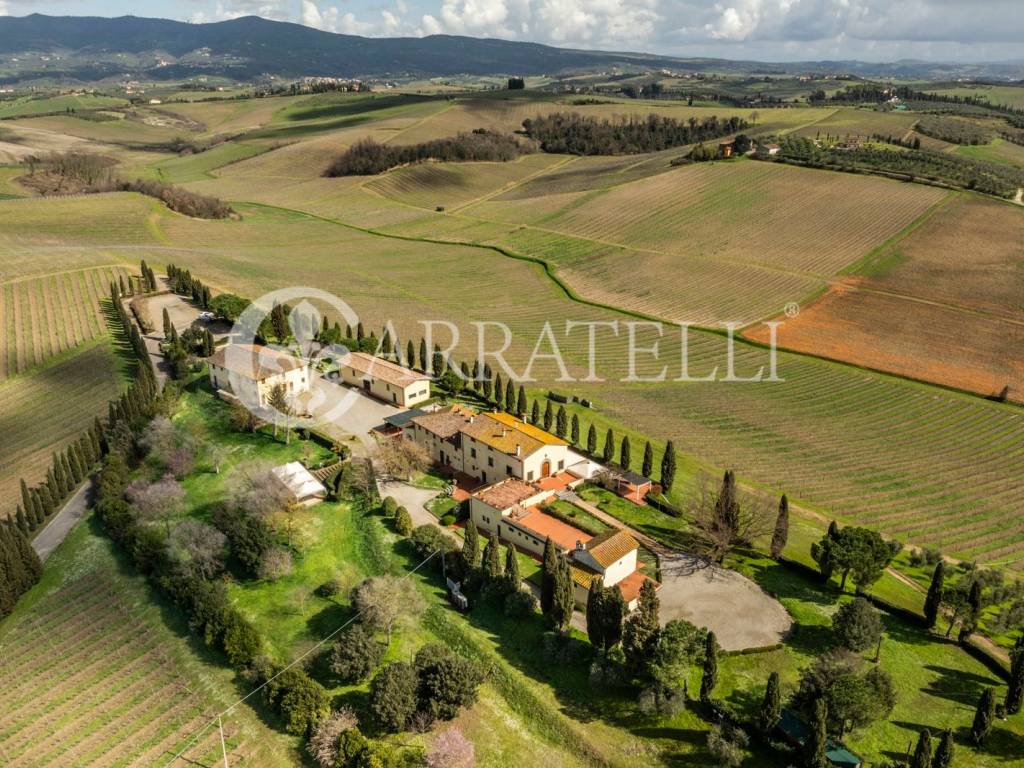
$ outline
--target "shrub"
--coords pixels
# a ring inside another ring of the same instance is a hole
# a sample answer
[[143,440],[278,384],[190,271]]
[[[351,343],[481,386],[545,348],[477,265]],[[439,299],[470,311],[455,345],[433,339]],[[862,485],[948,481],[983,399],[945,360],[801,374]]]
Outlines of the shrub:
[[388,496],[383,499],[381,507],[382,513],[387,517],[394,517],[397,511],[398,505],[395,499],[390,496]]
[[395,528],[398,533],[403,536],[409,536],[412,531],[412,522],[411,517],[408,511],[405,507],[399,507],[395,516]]
[[445,526],[453,526],[457,521],[456,516],[450,512],[443,515],[440,519],[440,523]]
[[340,580],[336,579],[330,579],[319,586],[316,591],[318,596],[328,598],[338,595],[342,591],[343,586]]
[[257,575],[262,579],[274,581],[290,574],[292,567],[292,559],[291,554],[288,550],[278,547],[273,547],[265,552],[260,562]]
[[863,651],[875,646],[881,636],[883,627],[879,611],[872,606],[868,600],[858,597],[852,601],[844,604],[839,608],[832,620],[833,631],[840,644],[853,651]]
[[524,619],[534,614],[538,608],[538,603],[535,597],[529,592],[521,590],[517,590],[506,597],[504,604],[504,613],[506,617],[518,619]]

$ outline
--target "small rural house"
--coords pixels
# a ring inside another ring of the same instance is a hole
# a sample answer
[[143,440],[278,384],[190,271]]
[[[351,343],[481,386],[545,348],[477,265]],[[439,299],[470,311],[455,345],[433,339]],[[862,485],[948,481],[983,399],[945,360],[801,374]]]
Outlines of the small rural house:
[[435,462],[486,483],[491,483],[508,477],[520,479],[528,483],[557,475],[565,471],[568,461],[568,442],[506,413],[476,413],[459,405],[447,409],[413,419],[405,431],[406,436],[424,446]]
[[613,475],[616,485],[616,490],[619,495],[637,504],[644,504],[644,497],[653,490],[653,481],[646,477],[633,471],[626,470],[617,472]]
[[781,151],[781,146],[774,143],[762,143],[757,145],[757,154],[761,157],[769,157],[778,155]]
[[555,500],[556,495],[537,484],[515,478],[507,478],[478,491],[469,498],[470,518],[484,535],[495,533],[499,539],[540,559],[543,555],[546,540],[550,538],[560,553],[569,558],[577,604],[585,605],[589,588],[594,578],[600,578],[605,587],[618,586],[628,607],[635,608],[641,586],[646,578],[637,569],[637,556],[639,545],[631,535],[619,529],[612,529],[595,537],[545,512],[542,506]]
[[271,389],[279,384],[284,385],[289,396],[293,396],[309,391],[311,375],[308,362],[286,352],[259,345],[231,344],[217,350],[209,359],[209,380],[214,389],[231,393],[245,404],[260,407],[266,406]]
[[719,142],[718,147],[718,156],[722,158],[729,158],[734,154],[735,144],[733,138]]
[[391,361],[361,352],[350,352],[338,361],[340,375],[343,382],[350,386],[359,388],[385,402],[405,408],[409,408],[430,399],[430,377],[399,365]]
[[293,502],[305,506],[309,506],[324,500],[327,494],[325,486],[319,481],[298,461],[294,461],[271,470],[272,474],[278,479],[291,495]]

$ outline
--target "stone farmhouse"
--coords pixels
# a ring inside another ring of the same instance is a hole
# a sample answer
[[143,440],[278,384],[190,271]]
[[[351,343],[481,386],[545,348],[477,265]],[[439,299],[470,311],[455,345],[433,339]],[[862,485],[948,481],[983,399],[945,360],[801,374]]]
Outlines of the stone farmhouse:
[[246,404],[258,407],[266,406],[272,389],[279,384],[284,385],[289,396],[295,396],[310,390],[311,374],[308,362],[291,354],[260,345],[234,344],[219,348],[209,359],[209,380],[214,389],[231,394]]
[[598,577],[606,587],[618,586],[629,609],[635,608],[641,585],[648,578],[639,572],[637,557],[639,544],[629,533],[620,529],[611,529],[597,536],[592,536],[544,511],[543,506],[556,499],[556,494],[540,486],[517,478],[507,478],[475,492],[469,499],[470,516],[479,530],[486,534],[495,533],[499,539],[538,558],[542,558],[546,540],[550,538],[560,553],[569,559],[577,603],[584,606],[592,580]]
[[387,360],[363,352],[350,352],[338,361],[341,380],[347,385],[358,388],[382,401],[405,408],[410,408],[430,398],[430,376],[422,374]]
[[569,462],[569,449],[566,441],[506,413],[479,413],[456,405],[451,408],[413,418],[404,429],[405,436],[423,446],[437,464],[488,483],[510,477],[530,482],[544,479],[564,472]]

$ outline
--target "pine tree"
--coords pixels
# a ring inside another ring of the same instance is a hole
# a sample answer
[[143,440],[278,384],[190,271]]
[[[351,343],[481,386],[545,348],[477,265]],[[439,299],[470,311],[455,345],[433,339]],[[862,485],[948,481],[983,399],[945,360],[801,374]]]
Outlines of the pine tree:
[[778,560],[784,549],[788,539],[789,519],[789,508],[787,495],[783,494],[780,499],[778,513],[770,546],[770,552],[773,559]]
[[521,577],[519,563],[515,547],[511,544],[506,547],[505,563],[503,577],[510,592],[519,591],[521,587]]
[[500,579],[501,575],[499,544],[496,533],[492,533],[485,546],[483,554],[483,572],[487,583],[495,583]]
[[705,704],[709,704],[718,681],[718,646],[716,637],[714,632],[708,631],[705,642],[705,656],[702,674],[700,692],[700,701]]
[[568,431],[568,416],[564,406],[560,405],[556,414],[555,423],[555,435],[563,440],[566,436]]
[[569,563],[566,558],[560,558],[555,581],[552,609],[550,615],[552,622],[556,629],[564,632],[569,626],[571,621],[575,603],[575,592]]
[[653,469],[653,449],[650,441],[646,441],[642,461],[641,474],[647,478],[651,478]]
[[623,436],[620,445],[620,465],[624,470],[629,471],[631,468],[631,444],[628,436]]
[[594,424],[591,424],[588,429],[587,440],[587,453],[591,455],[596,455],[598,441],[596,428]]
[[520,384],[518,391],[516,413],[520,418],[524,418],[527,413],[527,397],[525,391],[524,386]]
[[673,440],[669,440],[666,445],[661,464],[661,484],[664,493],[668,493],[671,489],[673,485],[676,471],[676,460]]
[[503,380],[500,373],[495,375],[493,391],[495,405],[498,411],[503,410],[504,390]]
[[931,735],[928,729],[921,729],[914,753],[908,768],[931,768],[932,764],[932,752]]
[[604,589],[601,577],[595,576],[591,581],[588,593],[585,616],[586,620],[588,639],[594,648],[602,648],[604,639],[604,628],[602,610],[602,603],[604,595]]
[[941,606],[944,587],[945,564],[943,560],[940,560],[935,567],[930,585],[925,602],[924,611],[926,625],[930,630],[936,626]]
[[554,603],[555,584],[559,562],[556,548],[554,542],[548,537],[545,542],[542,571],[541,597],[540,601],[542,613],[547,616],[551,611]]
[[580,437],[580,424],[578,415],[574,413],[571,418],[570,435],[570,441],[573,446],[578,445]]
[[477,527],[474,521],[470,518],[467,523],[465,528],[463,545],[461,551],[461,560],[465,577],[471,574],[478,566],[480,553],[479,550],[479,536]]
[[544,430],[550,432],[553,424],[554,416],[551,400],[547,399],[543,419],[543,426]]
[[604,463],[609,464],[613,459],[615,451],[615,437],[612,429],[608,428],[606,432],[603,448],[602,457]]
[[996,698],[994,688],[988,687],[983,692],[979,700],[971,729],[971,738],[976,747],[983,746],[990,734],[994,723]]
[[827,768],[828,764],[826,752],[828,738],[827,733],[828,706],[824,698],[819,698],[814,702],[812,722],[809,735],[804,744],[804,768]]
[[947,729],[943,733],[932,761],[932,768],[951,768],[953,762],[955,747],[951,730]]
[[1008,714],[1016,714],[1021,711],[1022,703],[1024,703],[1024,650],[1021,646],[1021,637],[1017,642],[1017,646],[1011,653],[1011,664],[1010,677],[1004,705]]
[[780,677],[778,672],[772,672],[769,677],[759,715],[759,724],[762,732],[766,737],[771,735],[781,719],[781,713],[782,705],[781,698]]
[[535,426],[539,425],[540,421],[539,401],[534,400],[531,407],[530,422],[532,424]]

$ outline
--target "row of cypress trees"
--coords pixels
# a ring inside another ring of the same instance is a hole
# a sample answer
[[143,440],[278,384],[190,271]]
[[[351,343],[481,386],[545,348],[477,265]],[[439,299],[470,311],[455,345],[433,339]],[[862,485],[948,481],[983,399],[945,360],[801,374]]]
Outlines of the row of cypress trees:
[[0,525],[0,619],[10,614],[21,595],[39,581],[42,571],[42,565],[37,555],[22,532],[7,520]]
[[190,270],[184,270],[172,264],[167,264],[166,271],[172,289],[176,294],[189,296],[206,310],[212,297],[211,289],[198,279],[192,276]]

